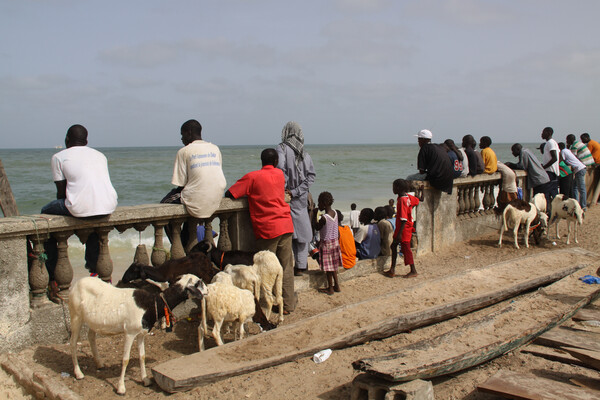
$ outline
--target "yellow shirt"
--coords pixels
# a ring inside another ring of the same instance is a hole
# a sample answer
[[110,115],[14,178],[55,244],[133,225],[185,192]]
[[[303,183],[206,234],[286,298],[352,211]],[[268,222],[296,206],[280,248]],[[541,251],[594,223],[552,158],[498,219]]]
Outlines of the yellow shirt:
[[497,157],[494,151],[489,147],[488,147],[481,150],[481,154],[485,165],[484,173],[491,174],[497,171]]

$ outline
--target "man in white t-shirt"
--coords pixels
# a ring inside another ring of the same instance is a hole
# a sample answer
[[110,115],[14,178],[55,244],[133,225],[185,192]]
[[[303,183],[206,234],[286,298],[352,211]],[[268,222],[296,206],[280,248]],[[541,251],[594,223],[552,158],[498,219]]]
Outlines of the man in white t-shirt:
[[[91,217],[111,214],[117,206],[117,193],[111,184],[106,157],[100,152],[87,146],[88,131],[81,125],[73,125],[68,129],[65,140],[66,149],[55,154],[52,158],[51,163],[53,179],[57,189],[57,199],[49,203],[42,208],[41,213],[45,214],[64,215],[78,217]],[[98,237],[96,233],[91,233],[86,243],[86,267],[92,274],[96,274],[96,266],[99,250]],[[57,257],[56,240],[52,238],[45,243],[45,251],[48,258],[46,264],[50,277],[50,281],[54,281],[54,272]]]
[[[226,187],[226,181],[222,168],[222,157],[219,148],[215,145],[202,139],[202,126],[197,120],[188,120],[181,127],[181,139],[184,146],[178,152],[175,160],[172,183],[178,187],[172,190],[161,202],[166,203],[181,203],[185,205],[188,213],[194,217],[201,219],[209,218],[218,209]],[[182,244],[186,247],[187,237],[187,229],[183,228],[182,233]]]
[[547,200],[549,205],[551,201],[558,193],[558,178],[560,174],[559,167],[559,159],[558,155],[560,151],[557,142],[552,138],[553,134],[553,128],[547,127],[543,129],[541,136],[546,142],[544,148],[542,160],[542,165],[550,178],[551,186]]

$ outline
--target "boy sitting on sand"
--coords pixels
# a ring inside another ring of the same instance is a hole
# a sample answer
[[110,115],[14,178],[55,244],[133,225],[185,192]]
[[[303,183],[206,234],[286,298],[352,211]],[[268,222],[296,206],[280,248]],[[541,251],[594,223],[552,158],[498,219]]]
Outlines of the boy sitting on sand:
[[390,277],[395,277],[395,272],[398,243],[400,243],[405,265],[410,265],[410,272],[403,277],[407,278],[418,276],[414,263],[413,255],[410,244],[414,227],[414,222],[412,216],[412,209],[420,203],[423,199],[423,192],[421,188],[420,193],[420,199],[407,193],[410,188],[409,182],[403,179],[398,179],[393,182],[393,192],[398,195],[397,203],[396,226],[391,247],[391,265],[389,271],[384,271],[384,275]]

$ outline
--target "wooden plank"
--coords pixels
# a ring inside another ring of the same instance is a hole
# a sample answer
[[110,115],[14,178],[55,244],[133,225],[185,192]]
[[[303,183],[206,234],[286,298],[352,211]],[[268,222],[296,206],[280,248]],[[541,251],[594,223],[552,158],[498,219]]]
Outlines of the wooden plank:
[[587,400],[598,399],[598,392],[588,389],[575,386],[565,383],[538,377],[504,370],[500,370],[485,382],[477,387],[479,391],[514,399],[527,400]]
[[[544,332],[562,323],[600,294],[600,288],[579,286],[575,288],[573,280],[563,279],[532,295],[522,296],[512,301],[510,305],[470,323],[455,328],[450,332],[406,346],[379,356],[358,360],[353,363],[354,368],[390,381],[408,381],[416,379],[429,379],[463,370],[480,364],[514,349],[532,340]],[[579,300],[573,301],[576,296]]]
[[542,346],[540,345],[530,344],[521,349],[521,352],[530,354],[550,360],[568,364],[583,366],[587,365],[580,360],[561,349],[557,348]]
[[5,217],[10,217],[19,215],[18,209],[7,177],[1,159],[0,162],[0,207],[2,210]]
[[583,349],[568,347],[561,347],[561,349],[567,352],[581,361],[587,366],[595,369],[600,371],[600,352],[591,350]]
[[599,310],[591,309],[585,309],[585,308],[580,310],[573,316],[573,320],[578,321],[590,321],[594,320],[596,321],[600,321],[600,312]]
[[572,347],[598,351],[600,351],[600,334],[593,332],[589,332],[571,329],[563,327],[558,327],[560,328],[550,330],[539,337],[535,341],[535,343],[540,345],[552,347]]
[[599,379],[587,378],[583,377],[580,377],[576,378],[570,378],[569,381],[576,385],[580,387],[592,389],[593,390],[600,391],[600,381]]
[[[205,383],[265,368],[311,355],[325,348],[337,349],[391,336],[398,333],[424,326],[473,311],[512,297],[517,294],[557,280],[581,268],[581,262],[591,263],[595,259],[588,253],[574,248],[537,254],[436,279],[454,290],[442,297],[430,291],[431,281],[337,308],[288,325],[238,341],[155,365],[152,369],[155,380],[162,389],[168,392],[184,391]],[[569,258],[563,265],[575,266],[539,276],[534,276],[554,265],[558,257]],[[527,280],[515,282],[515,269],[537,271]],[[414,297],[428,300],[416,302],[407,300]],[[469,298],[462,295],[468,289],[472,294]],[[355,315],[368,315],[357,321]],[[288,341],[290,337],[296,338],[293,344]],[[405,310],[405,314],[398,314],[398,310]],[[332,325],[331,321],[336,321],[338,325]]]

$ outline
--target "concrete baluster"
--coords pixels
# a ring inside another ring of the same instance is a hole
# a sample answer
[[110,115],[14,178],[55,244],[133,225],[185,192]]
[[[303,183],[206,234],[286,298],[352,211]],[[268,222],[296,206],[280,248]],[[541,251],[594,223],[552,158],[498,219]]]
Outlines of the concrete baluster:
[[468,197],[467,202],[468,206],[467,210],[469,214],[470,217],[474,217],[475,206],[474,195],[474,189],[475,191],[474,185],[470,185],[468,189]]
[[108,242],[109,244],[108,234],[114,227],[97,227],[96,231],[99,237],[99,253],[96,268],[98,275],[103,281],[107,282],[111,281],[111,279],[113,268],[113,264],[112,260],[110,256],[109,247]]
[[171,232],[171,248],[170,250],[172,259],[177,259],[185,257],[185,252],[181,241],[181,237],[182,225],[185,219],[175,219],[170,222]]
[[46,291],[49,283],[49,276],[45,264],[45,259],[40,255],[45,254],[43,244],[46,238],[41,238],[36,235],[29,238],[33,244],[33,257],[29,271],[29,282],[32,296],[31,299],[31,307],[34,308],[42,306],[49,303],[49,301],[46,295]]
[[465,212],[465,190],[464,186],[462,186],[457,188],[458,194],[458,206],[457,215],[462,216]]
[[479,185],[475,185],[474,192],[474,206],[473,210],[475,213],[479,213],[479,210],[481,203],[479,195],[480,187]]
[[223,251],[228,251],[232,250],[232,244],[229,235],[229,220],[230,214],[220,214],[219,218],[220,224],[220,230],[218,244],[218,248]]
[[167,222],[162,221],[160,222],[153,223],[155,240],[151,255],[151,262],[153,266],[157,267],[161,265],[169,258],[167,251],[164,247],[163,240],[163,229],[167,224]]
[[492,202],[490,192],[491,184],[484,184],[484,195],[482,201],[484,212],[488,211],[491,207],[492,206]]
[[55,232],[53,235],[57,242],[57,261],[54,276],[57,284],[60,291],[59,295],[64,301],[68,300],[68,296],[70,285],[73,279],[73,271],[68,254],[68,238],[74,233],[71,231],[64,231],[62,232]]
[[[146,246],[143,244],[139,243],[135,251],[133,262],[139,263],[145,265],[150,265],[150,258]],[[141,233],[148,227],[149,223],[140,223],[132,225],[134,229],[138,232],[138,236],[141,237]]]
[[[196,218],[189,218],[188,221],[188,241],[185,247],[185,253],[188,254],[194,246],[198,243],[197,238],[197,226],[200,222],[200,220]],[[212,236],[212,231],[211,234]]]

